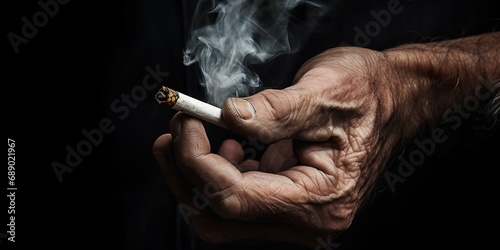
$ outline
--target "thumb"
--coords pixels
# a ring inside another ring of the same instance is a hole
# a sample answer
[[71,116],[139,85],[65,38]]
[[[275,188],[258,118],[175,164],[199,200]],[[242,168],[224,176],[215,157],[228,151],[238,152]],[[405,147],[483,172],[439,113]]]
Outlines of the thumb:
[[330,116],[317,113],[321,110],[318,98],[310,98],[314,95],[303,88],[292,88],[290,87],[283,90],[265,90],[251,96],[244,98],[230,98],[226,100],[222,108],[222,115],[225,123],[231,130],[250,139],[254,139],[266,144],[275,142],[284,139],[293,138],[309,140],[326,140],[331,136],[321,128],[327,121],[323,119]]

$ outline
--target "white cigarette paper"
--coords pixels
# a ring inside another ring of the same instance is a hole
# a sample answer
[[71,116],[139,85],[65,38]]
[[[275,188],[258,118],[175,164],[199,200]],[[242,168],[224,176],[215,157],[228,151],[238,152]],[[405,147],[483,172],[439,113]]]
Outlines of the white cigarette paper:
[[155,97],[159,104],[165,104],[176,110],[181,111],[192,116],[197,118],[208,122],[223,128],[227,128],[221,118],[221,109],[212,105],[171,89],[167,87],[163,86],[156,95]]

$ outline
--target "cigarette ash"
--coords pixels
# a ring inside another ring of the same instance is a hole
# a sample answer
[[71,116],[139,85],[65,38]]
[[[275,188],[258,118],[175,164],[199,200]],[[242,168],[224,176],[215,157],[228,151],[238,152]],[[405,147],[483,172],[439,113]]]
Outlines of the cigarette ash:
[[160,104],[166,104],[171,107],[173,107],[176,103],[179,98],[179,96],[178,92],[167,87],[164,86],[163,85],[155,96],[156,101]]

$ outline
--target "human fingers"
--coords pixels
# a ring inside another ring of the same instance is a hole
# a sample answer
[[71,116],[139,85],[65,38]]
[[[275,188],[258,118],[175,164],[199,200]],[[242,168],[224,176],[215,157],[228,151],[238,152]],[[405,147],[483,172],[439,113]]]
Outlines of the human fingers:
[[[175,158],[180,170],[194,185],[198,192],[203,194],[208,201],[208,205],[215,213],[224,218],[248,221],[261,221],[281,223],[304,226],[314,230],[328,230],[345,227],[351,218],[351,204],[342,205],[335,202],[343,199],[347,196],[353,195],[354,181],[350,175],[341,171],[337,171],[330,174],[308,166],[296,166],[278,174],[265,173],[260,171],[241,172],[222,156],[211,153],[209,142],[201,122],[194,118],[181,114],[174,117],[172,124],[172,130],[174,138]],[[335,221],[326,218],[337,209],[344,211]]]
[[244,160],[244,151],[241,144],[237,141],[233,139],[228,139],[223,141],[218,151],[219,156],[220,155],[230,162],[238,169],[242,172],[250,171],[254,170],[258,170],[259,166],[259,162],[254,159],[250,159]]
[[259,169],[261,171],[272,173],[277,173],[281,171],[285,170],[293,166],[297,163],[297,159],[295,155],[293,150],[292,139],[285,139],[268,146],[261,159]]

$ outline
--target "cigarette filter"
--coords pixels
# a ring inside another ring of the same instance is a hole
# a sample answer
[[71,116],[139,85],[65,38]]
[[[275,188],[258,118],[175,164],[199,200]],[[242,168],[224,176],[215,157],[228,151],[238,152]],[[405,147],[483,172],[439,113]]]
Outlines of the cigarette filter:
[[158,93],[156,94],[155,98],[159,104],[165,104],[176,110],[181,111],[192,116],[208,122],[223,128],[227,128],[221,118],[221,109],[212,105],[189,96],[167,87],[162,86]]

